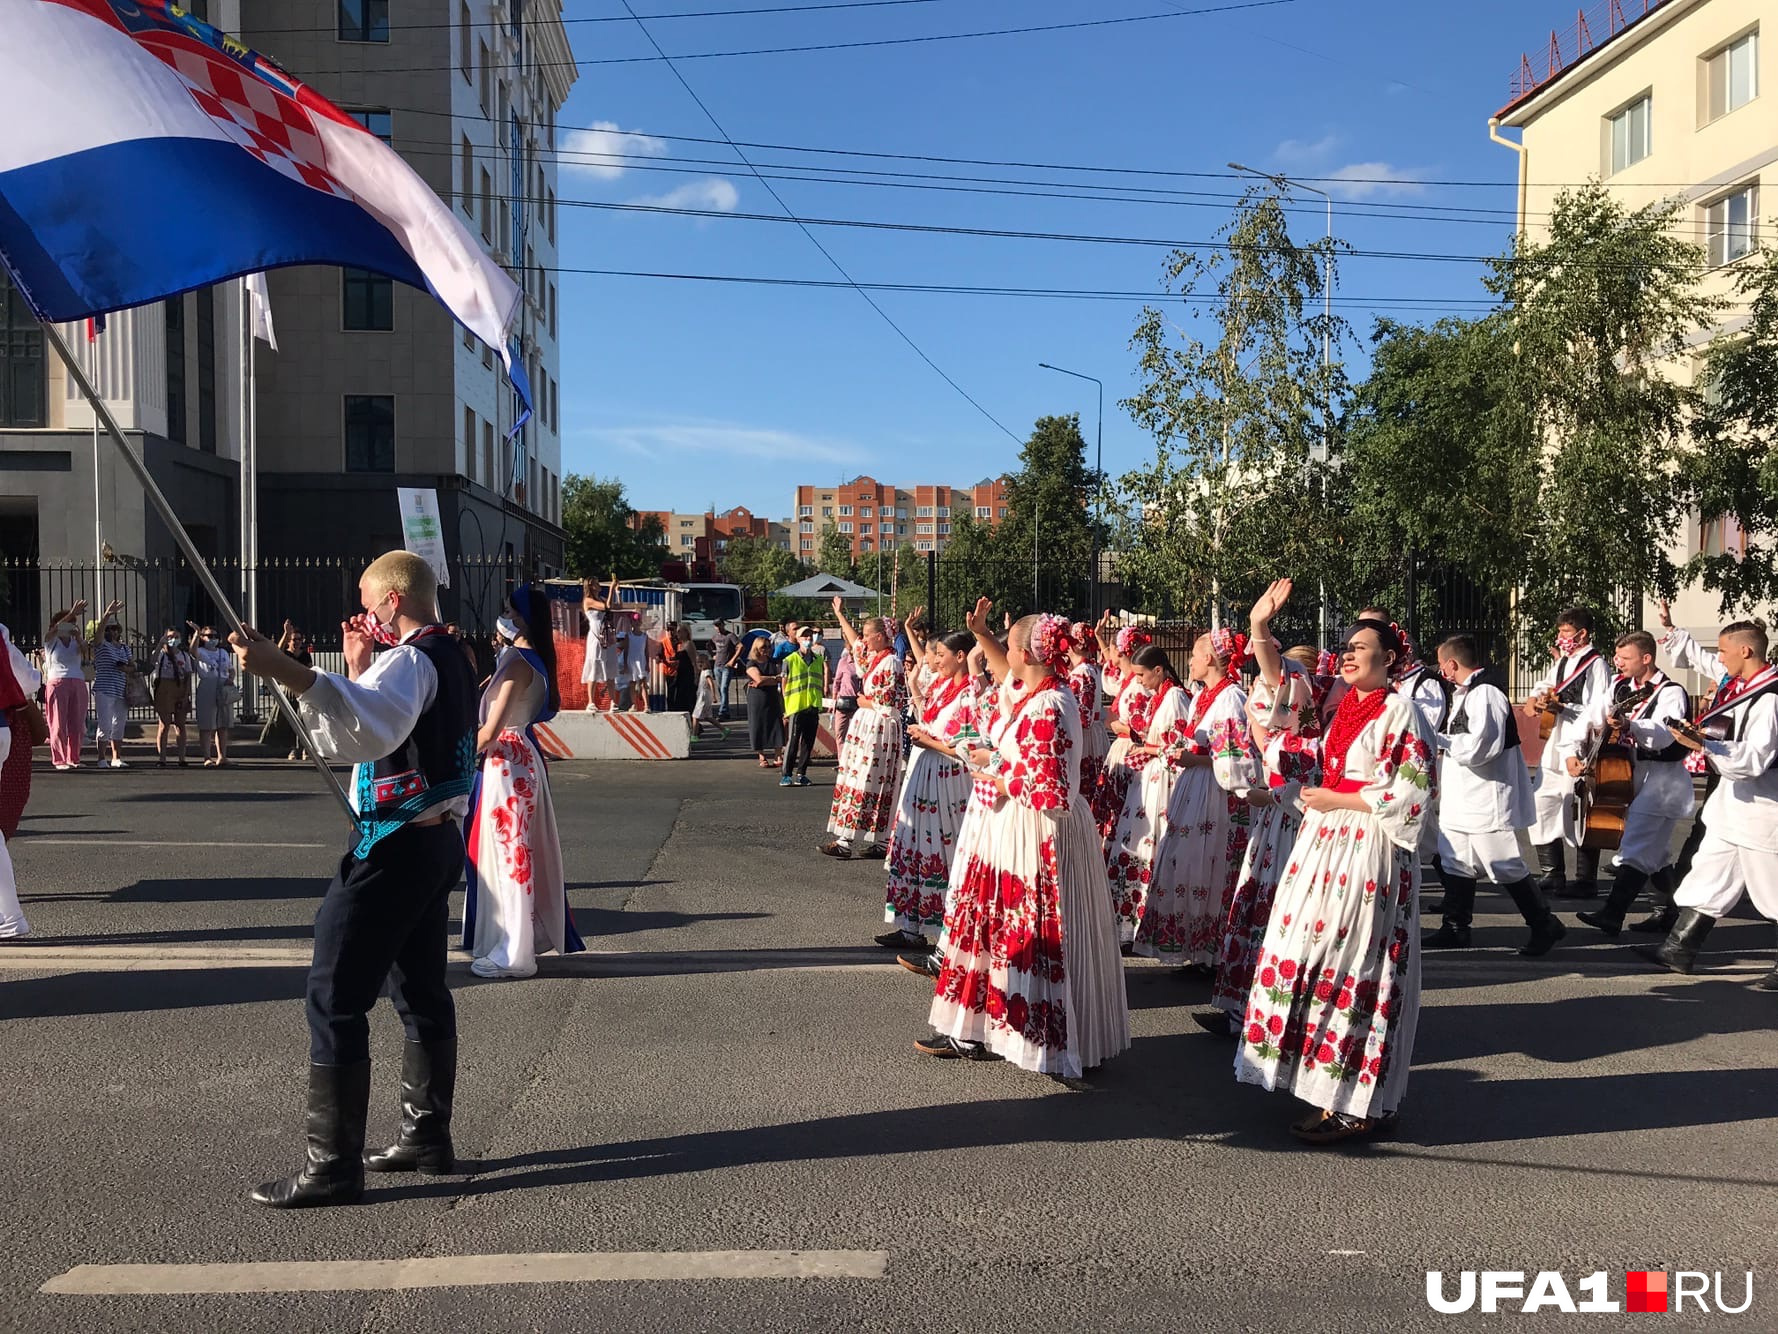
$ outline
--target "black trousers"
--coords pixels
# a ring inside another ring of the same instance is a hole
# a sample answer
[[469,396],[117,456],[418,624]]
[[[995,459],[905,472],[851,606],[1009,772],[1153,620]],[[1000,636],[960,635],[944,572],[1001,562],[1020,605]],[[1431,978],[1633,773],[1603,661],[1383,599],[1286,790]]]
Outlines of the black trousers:
[[311,1039],[311,1063],[329,1066],[369,1060],[368,1015],[386,983],[411,1041],[431,1043],[456,1037],[455,1007],[446,982],[449,895],[462,879],[465,857],[463,834],[455,821],[403,829],[377,842],[362,860],[348,853],[323,898],[315,920],[314,952],[307,987],[307,1014]]
[[[1692,826],[1677,858],[1674,882],[1675,887],[1682,882],[1691,869],[1692,862],[1705,833],[1705,825],[1702,815],[1702,802],[1694,816]],[[1720,775],[1712,768],[1707,772],[1704,801],[1708,800],[1720,782]]]
[[782,774],[787,777],[793,775],[806,776],[819,726],[820,708],[811,708],[790,715],[785,721],[787,735],[782,765]]

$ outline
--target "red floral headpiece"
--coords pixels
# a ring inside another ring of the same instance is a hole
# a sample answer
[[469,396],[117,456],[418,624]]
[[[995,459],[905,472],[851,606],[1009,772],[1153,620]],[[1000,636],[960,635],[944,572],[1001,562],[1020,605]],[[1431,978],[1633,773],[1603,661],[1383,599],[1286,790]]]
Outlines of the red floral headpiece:
[[1070,624],[1064,617],[1045,613],[1038,616],[1030,632],[1028,649],[1030,656],[1059,672],[1066,669]]
[[1126,626],[1118,631],[1114,641],[1118,654],[1128,658],[1139,649],[1152,643],[1152,636],[1144,629],[1134,626]]
[[1248,655],[1249,640],[1246,634],[1224,627],[1211,631],[1211,643],[1216,654],[1226,662],[1226,675],[1233,677],[1238,674]]
[[1080,650],[1088,661],[1096,660],[1098,656],[1098,642],[1091,626],[1083,621],[1076,621],[1069,626],[1069,635],[1072,646]]

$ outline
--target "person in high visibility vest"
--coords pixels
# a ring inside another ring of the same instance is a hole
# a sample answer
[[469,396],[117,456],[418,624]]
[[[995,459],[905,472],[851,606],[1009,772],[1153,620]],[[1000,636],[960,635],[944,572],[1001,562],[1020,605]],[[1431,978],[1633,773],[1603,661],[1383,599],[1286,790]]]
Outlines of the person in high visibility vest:
[[818,730],[826,673],[825,658],[817,651],[818,633],[814,626],[802,626],[794,650],[782,660],[783,684],[782,688],[786,738],[780,787],[809,786],[807,771]]

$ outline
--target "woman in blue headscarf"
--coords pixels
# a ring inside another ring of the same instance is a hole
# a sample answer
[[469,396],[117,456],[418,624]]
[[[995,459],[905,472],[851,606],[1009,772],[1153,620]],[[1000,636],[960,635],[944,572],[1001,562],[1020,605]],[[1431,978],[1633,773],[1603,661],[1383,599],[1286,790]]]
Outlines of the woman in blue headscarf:
[[563,864],[546,771],[533,728],[555,716],[560,703],[547,595],[539,585],[517,585],[507,611],[496,623],[502,647],[481,699],[477,747],[482,759],[466,835],[468,867],[463,944],[474,956],[470,971],[483,978],[522,978],[536,974],[536,955],[554,949],[564,954],[584,950],[566,901]]

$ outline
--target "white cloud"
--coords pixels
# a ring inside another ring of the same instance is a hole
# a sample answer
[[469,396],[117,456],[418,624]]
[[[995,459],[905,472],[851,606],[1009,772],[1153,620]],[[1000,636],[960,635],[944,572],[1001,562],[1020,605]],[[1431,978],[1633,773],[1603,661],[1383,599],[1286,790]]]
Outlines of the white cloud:
[[779,430],[710,422],[685,422],[668,424],[581,428],[571,435],[594,446],[652,458],[667,456],[728,459],[742,458],[770,462],[820,463],[856,466],[863,460],[863,452],[852,444]]
[[625,157],[646,156],[661,157],[670,154],[667,141],[636,131],[623,131],[615,121],[596,121],[591,128],[571,131],[565,136],[559,161],[563,170],[604,179],[619,177],[627,168]]
[[1308,140],[1288,139],[1280,142],[1272,152],[1272,161],[1282,170],[1313,168],[1318,169],[1328,161],[1344,140],[1338,131],[1330,131],[1318,140]]
[[739,191],[733,183],[722,177],[709,177],[686,183],[662,194],[647,196],[626,201],[632,204],[664,208],[695,209],[728,213],[736,210],[739,200]]
[[1420,182],[1429,175],[1428,169],[1399,167],[1384,161],[1348,163],[1323,174],[1331,181],[1345,182],[1332,187],[1331,192],[1342,199],[1359,200],[1387,197],[1404,197],[1424,194],[1425,186]]

